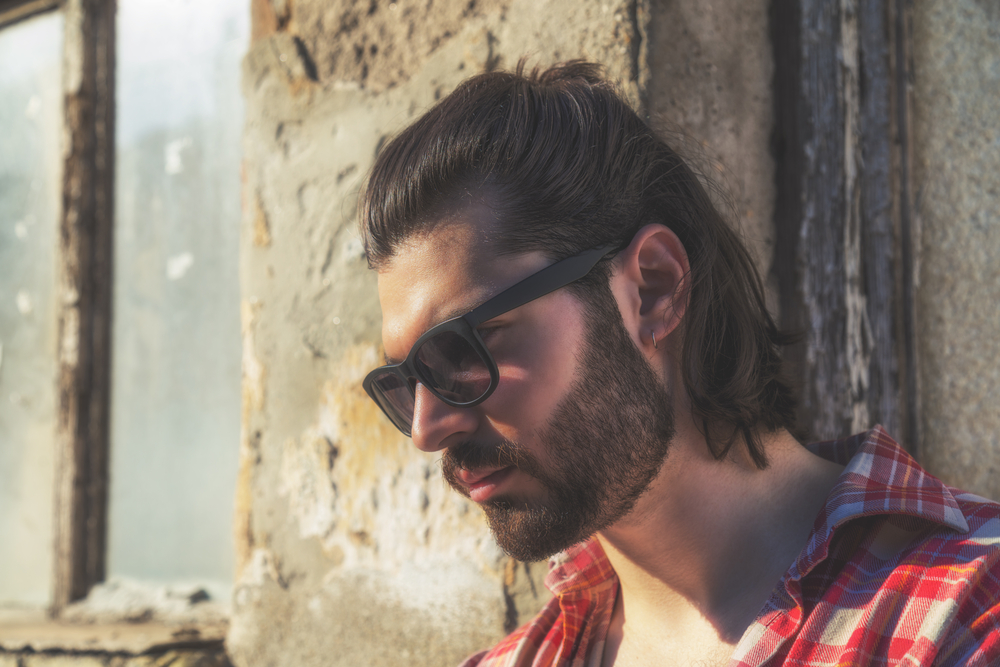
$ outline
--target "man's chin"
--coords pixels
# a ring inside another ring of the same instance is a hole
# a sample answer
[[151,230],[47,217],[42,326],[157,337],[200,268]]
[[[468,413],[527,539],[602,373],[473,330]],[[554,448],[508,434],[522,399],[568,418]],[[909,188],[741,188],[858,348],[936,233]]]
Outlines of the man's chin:
[[481,505],[497,544],[511,557],[524,562],[531,562],[544,560],[588,538],[590,533],[581,529],[579,518],[556,512],[546,507],[533,506],[508,498],[497,498]]

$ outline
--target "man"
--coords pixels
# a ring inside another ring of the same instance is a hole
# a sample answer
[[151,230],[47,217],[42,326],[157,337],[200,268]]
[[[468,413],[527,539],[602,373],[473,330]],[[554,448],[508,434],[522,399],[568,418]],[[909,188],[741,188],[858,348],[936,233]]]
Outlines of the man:
[[544,71],[484,74],[471,78],[385,147],[376,160],[361,206],[362,232],[370,264],[377,269],[387,364],[366,377],[365,388],[390,419],[425,452],[441,451],[445,479],[483,508],[499,545],[521,561],[553,557],[547,583],[556,595],[537,617],[491,650],[469,658],[466,665],[960,665],[1000,664],[1000,513],[996,504],[950,489],[921,470],[880,428],[841,442],[804,447],[790,435],[794,401],[780,374],[782,338],[765,308],[761,284],[747,252],[713,206],[697,175],[633,113],[591,64],[571,63]]

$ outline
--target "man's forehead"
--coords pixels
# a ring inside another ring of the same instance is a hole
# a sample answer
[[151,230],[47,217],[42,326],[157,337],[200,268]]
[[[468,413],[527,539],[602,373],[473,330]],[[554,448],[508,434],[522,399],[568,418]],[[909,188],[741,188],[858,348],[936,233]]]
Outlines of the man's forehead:
[[483,218],[493,213],[473,210],[471,206],[463,212],[438,220],[429,231],[416,234],[401,244],[397,253],[379,272],[379,293],[383,314],[383,337],[388,348],[391,340],[410,338],[433,325],[468,311],[546,263],[540,252],[521,255],[496,255],[491,242],[491,226]]
[[490,282],[487,267],[496,261],[489,241],[491,228],[488,219],[493,214],[484,207],[475,206],[441,216],[423,230],[412,235],[400,243],[394,255],[379,271],[379,282],[398,283],[402,286],[413,285],[423,282],[440,282],[443,290],[450,283],[461,278],[470,286]]

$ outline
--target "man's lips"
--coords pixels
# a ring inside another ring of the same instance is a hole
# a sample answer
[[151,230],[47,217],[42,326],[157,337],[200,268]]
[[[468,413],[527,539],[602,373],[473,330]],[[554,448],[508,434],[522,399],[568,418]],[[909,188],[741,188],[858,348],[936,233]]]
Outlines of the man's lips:
[[469,498],[475,502],[481,503],[487,500],[515,469],[510,466],[500,468],[486,468],[474,470],[457,469],[455,475],[459,482],[468,489]]

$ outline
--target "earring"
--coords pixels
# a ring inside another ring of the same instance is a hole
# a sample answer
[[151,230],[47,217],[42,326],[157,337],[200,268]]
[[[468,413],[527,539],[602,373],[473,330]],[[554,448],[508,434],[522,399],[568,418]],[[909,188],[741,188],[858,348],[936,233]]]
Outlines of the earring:
[[656,340],[655,335],[655,331],[651,330],[651,336],[654,349],[658,349],[657,341]]

